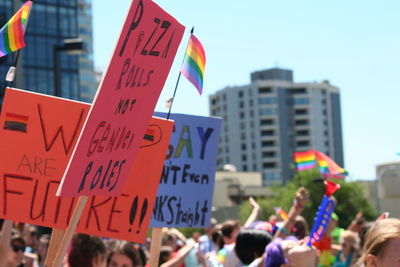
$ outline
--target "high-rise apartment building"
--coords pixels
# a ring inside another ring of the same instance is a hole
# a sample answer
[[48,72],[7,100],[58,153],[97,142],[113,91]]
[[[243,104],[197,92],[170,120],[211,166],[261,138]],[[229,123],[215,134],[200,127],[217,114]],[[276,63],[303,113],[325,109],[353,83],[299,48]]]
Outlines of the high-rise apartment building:
[[[84,52],[79,55],[72,55],[60,50],[56,52],[60,58],[59,68],[60,72],[60,96],[66,98],[88,102],[91,102],[97,88],[93,65],[91,0],[35,0],[33,3],[25,35],[26,48],[22,48],[17,67],[17,74],[13,86],[19,88],[51,95],[55,95],[55,70],[56,64],[54,58],[56,46],[61,46],[64,39],[81,38],[84,43]],[[6,23],[25,1],[19,0],[0,1],[0,27]],[[16,56],[16,52],[0,58],[0,85],[2,89],[6,86],[5,77],[8,70]]]
[[327,82],[297,83],[293,82],[293,71],[275,68],[251,73],[251,84],[242,86],[227,87],[217,92],[209,97],[211,115],[222,117],[224,121],[220,138],[218,158],[218,168],[222,169],[225,164],[234,164],[238,171],[258,171],[263,173],[263,184],[268,185],[278,182],[284,183],[292,178],[295,167],[293,163],[293,152],[315,149],[328,155],[336,161],[339,165],[343,167],[343,148],[339,89]]

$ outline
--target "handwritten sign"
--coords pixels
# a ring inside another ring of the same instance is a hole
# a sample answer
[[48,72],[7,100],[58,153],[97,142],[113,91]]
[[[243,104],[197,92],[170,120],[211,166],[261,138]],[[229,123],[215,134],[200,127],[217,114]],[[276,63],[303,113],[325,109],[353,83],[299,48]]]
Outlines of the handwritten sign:
[[[0,160],[0,217],[13,220],[49,227],[65,229],[70,221],[77,199],[56,197],[55,193],[82,128],[84,120],[88,113],[90,105],[82,103],[15,89],[7,89],[2,113],[0,117],[0,145],[1,149]],[[161,173],[173,126],[173,122],[162,119],[152,118],[146,130],[132,169],[121,196],[94,196],[90,197],[81,218],[77,231],[84,233],[132,241],[140,243],[144,241],[150,220]],[[107,171],[112,177],[119,169],[110,165]]]
[[[152,227],[208,227],[210,222],[212,202],[217,156],[217,148],[221,123],[222,119],[178,114],[172,114],[171,118],[175,121],[175,125],[161,177],[160,184],[155,202],[151,224]],[[166,117],[166,113],[155,113],[155,116]]]
[[184,27],[151,0],[134,0],[131,6],[124,26],[109,66],[90,111],[86,123],[57,193],[59,196],[98,195],[105,195],[114,196],[121,195],[123,186],[134,161],[135,156],[168,74],[178,47],[183,35]]

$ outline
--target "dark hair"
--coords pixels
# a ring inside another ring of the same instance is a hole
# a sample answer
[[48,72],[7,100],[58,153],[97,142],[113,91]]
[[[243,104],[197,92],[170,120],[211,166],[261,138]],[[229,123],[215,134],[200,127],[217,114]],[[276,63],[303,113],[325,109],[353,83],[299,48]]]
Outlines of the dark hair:
[[170,257],[173,252],[171,247],[167,246],[162,246],[160,250],[159,263],[158,267],[159,266],[168,261]]
[[230,238],[235,228],[239,228],[240,227],[240,223],[237,221],[231,220],[227,220],[229,221],[226,221],[222,224],[221,229],[222,236],[225,237]]
[[141,266],[143,265],[138,251],[134,248],[133,244],[126,241],[118,241],[115,245],[111,252],[109,253],[108,260],[108,264],[110,263],[111,259],[114,254],[120,254],[124,255],[130,259],[132,264],[132,266]]
[[247,229],[241,231],[236,239],[235,252],[239,259],[245,264],[249,264],[257,258],[262,256],[264,252],[267,245],[271,242],[272,238],[268,232],[260,230],[252,229]]
[[68,257],[68,262],[71,267],[92,267],[92,260],[100,255],[104,260],[106,256],[106,247],[103,241],[100,237],[85,235],[87,234],[77,234],[73,237],[72,244],[70,253]]

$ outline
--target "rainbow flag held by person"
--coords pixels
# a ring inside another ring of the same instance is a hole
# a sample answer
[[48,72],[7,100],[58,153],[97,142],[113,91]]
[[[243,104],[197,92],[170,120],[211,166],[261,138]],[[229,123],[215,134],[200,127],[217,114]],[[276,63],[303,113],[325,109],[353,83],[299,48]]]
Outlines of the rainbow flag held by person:
[[197,89],[201,96],[202,93],[203,83],[206,60],[205,52],[202,45],[198,39],[192,34],[191,34],[184,61],[182,65],[181,72]]
[[297,166],[297,171],[301,171],[315,168],[317,165],[319,168],[319,170],[322,176],[326,178],[330,178],[343,179],[349,173],[338,165],[329,157],[323,153],[315,150],[309,150],[311,151],[297,152],[294,153],[294,160]]
[[296,164],[298,172],[299,171],[300,171],[314,168],[316,163],[315,160],[316,160],[315,155],[315,151],[313,150],[309,151],[301,152],[295,152],[294,155],[294,160]]
[[14,15],[0,30],[0,57],[4,56],[10,53],[18,50],[24,47],[25,45],[24,35],[27,21],[30,11],[32,5],[32,1],[26,1],[23,5]]
[[279,216],[284,220],[286,220],[288,216],[288,214],[280,207],[274,207],[274,209],[275,213]]
[[334,178],[343,179],[349,173],[344,169],[342,168],[338,165],[329,157],[323,153],[319,152],[320,151],[315,151],[315,153],[317,160],[319,166],[320,172],[324,177],[329,178]]

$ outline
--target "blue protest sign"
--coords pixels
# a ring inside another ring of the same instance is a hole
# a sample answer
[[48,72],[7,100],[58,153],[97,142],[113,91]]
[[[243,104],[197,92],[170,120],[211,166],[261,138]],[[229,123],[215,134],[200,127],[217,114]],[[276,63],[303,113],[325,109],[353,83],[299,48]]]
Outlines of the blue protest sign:
[[[169,117],[176,122],[174,128],[161,177],[157,197],[154,205],[151,223],[151,227],[208,227],[210,223],[213,191],[217,158],[217,148],[222,120],[218,118],[214,118],[180,114],[173,114]],[[165,118],[167,114],[155,112],[154,116]]]

